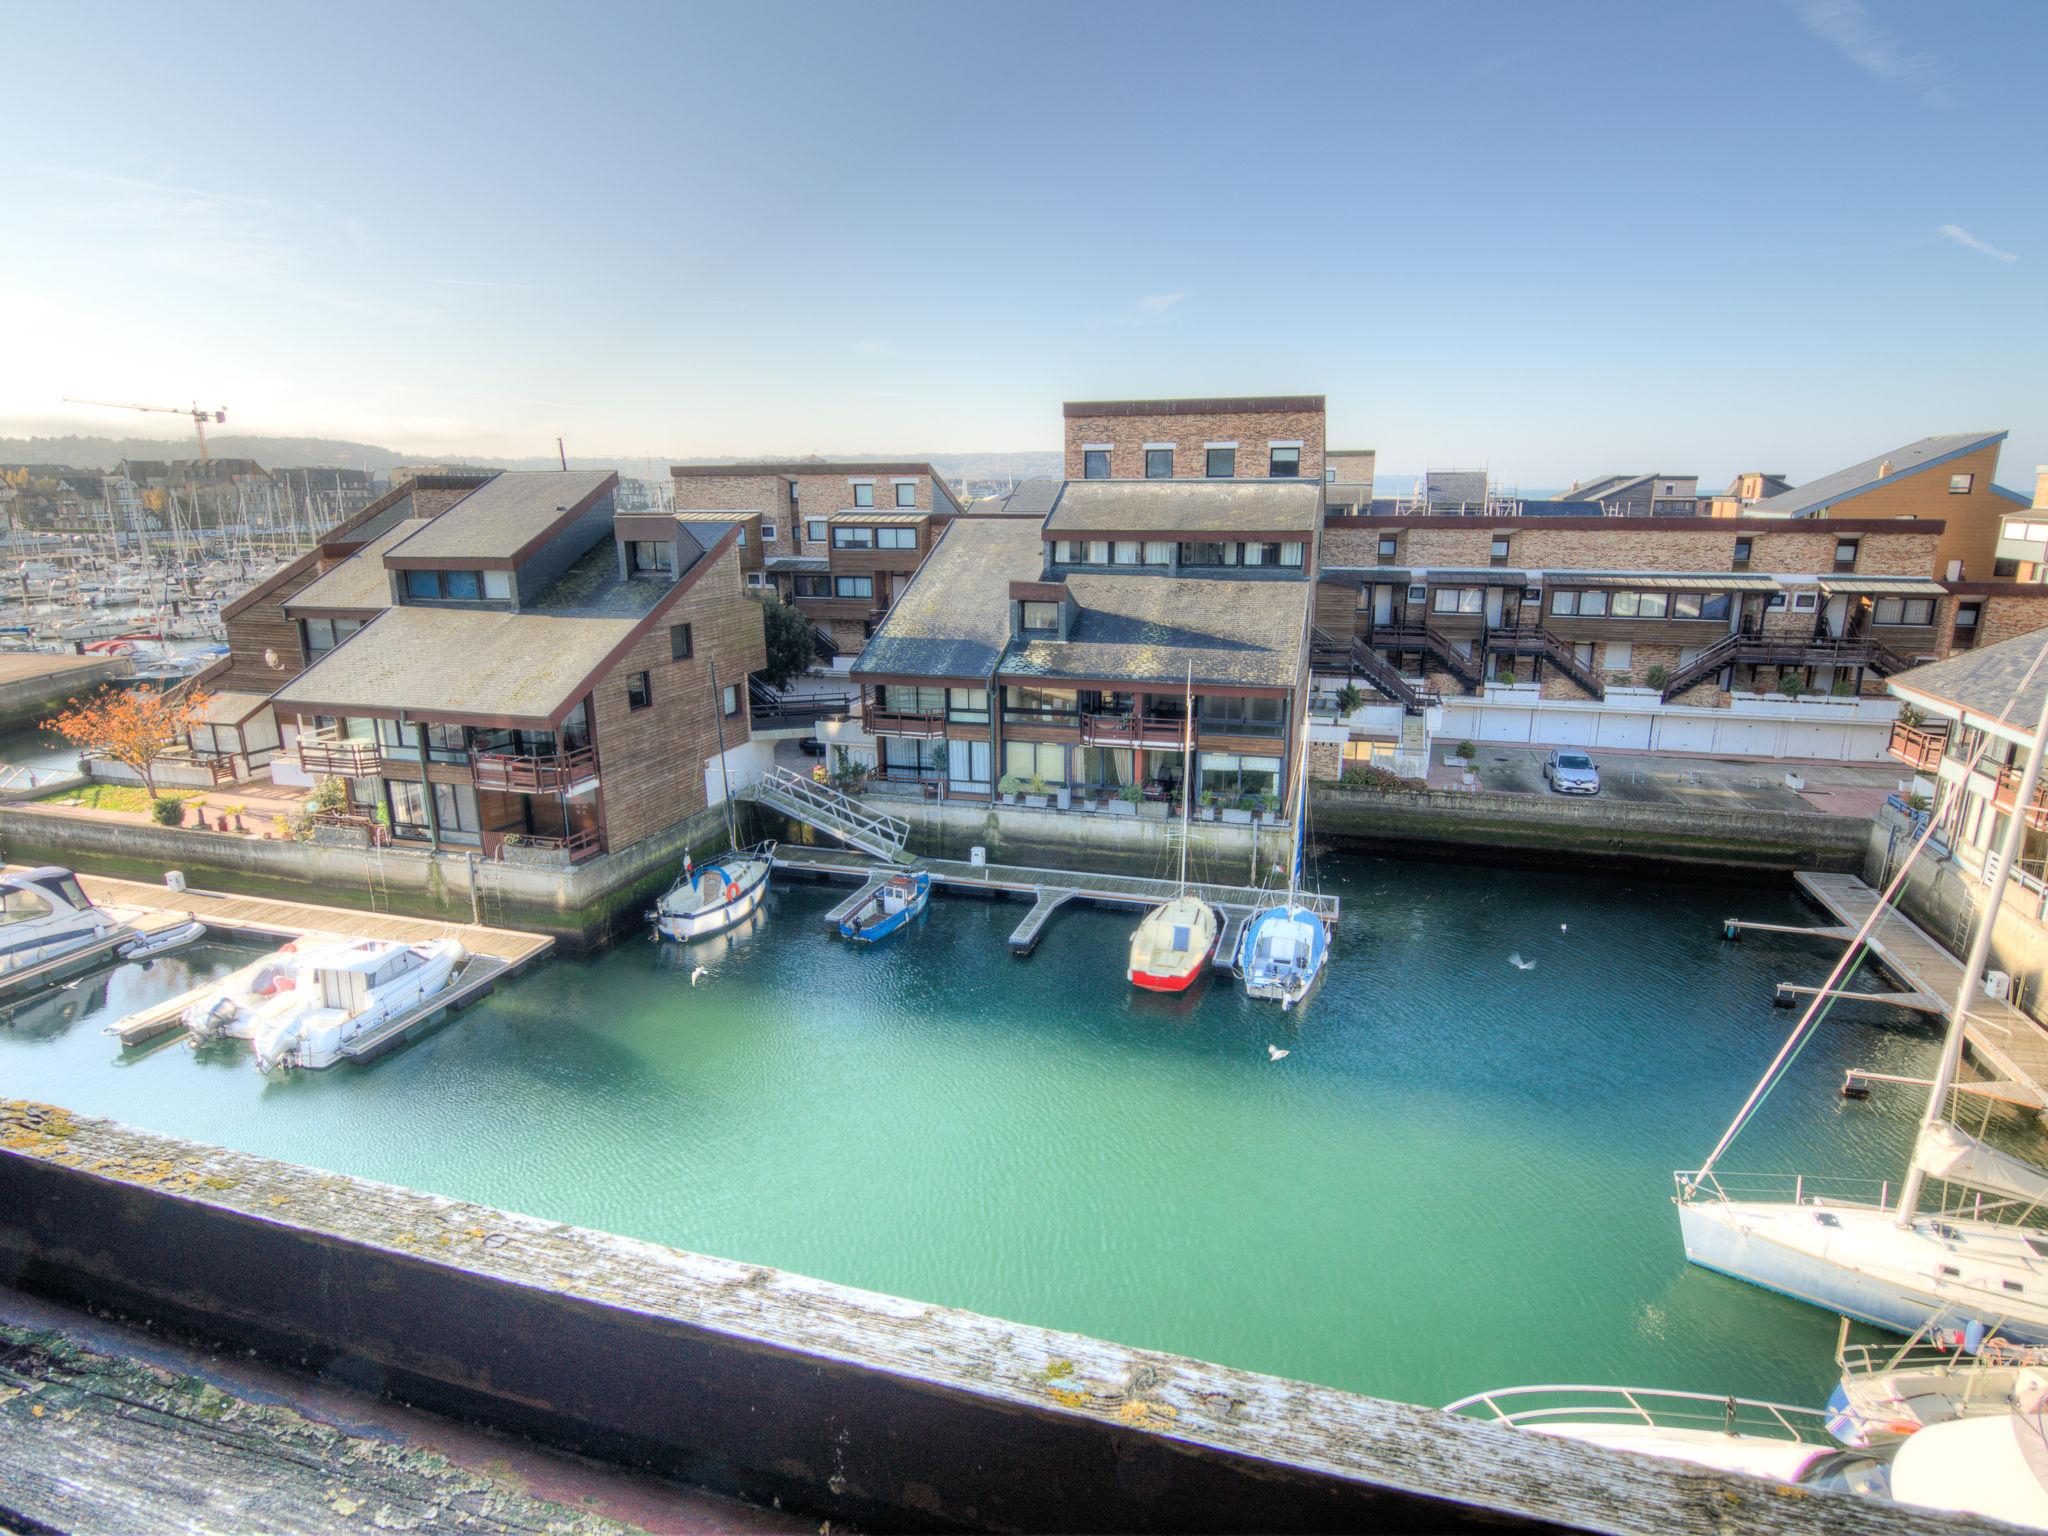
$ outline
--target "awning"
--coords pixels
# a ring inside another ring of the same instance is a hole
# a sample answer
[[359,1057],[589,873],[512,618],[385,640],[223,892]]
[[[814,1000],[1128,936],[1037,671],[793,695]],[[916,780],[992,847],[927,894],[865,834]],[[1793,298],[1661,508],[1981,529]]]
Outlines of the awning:
[[1932,578],[1920,577],[1821,578],[1820,589],[1828,595],[1910,596],[1941,597],[1947,592],[1942,583]]
[[1672,591],[1734,592],[1777,592],[1782,585],[1773,577],[1732,573],[1711,575],[1600,571],[1548,570],[1542,576],[1547,586],[1617,587]]
[[1413,573],[1408,567],[1376,566],[1323,566],[1319,573],[1319,579],[1350,584],[1405,584],[1412,579]]
[[1487,567],[1483,568],[1431,568],[1416,574],[1430,584],[1524,586],[1532,581],[1527,571]]
[[828,523],[875,525],[912,525],[928,521],[931,513],[923,511],[914,512],[867,510],[847,510],[829,515]]
[[199,715],[199,720],[210,725],[239,725],[257,714],[272,702],[269,694],[246,692],[219,692],[207,695],[205,704]]

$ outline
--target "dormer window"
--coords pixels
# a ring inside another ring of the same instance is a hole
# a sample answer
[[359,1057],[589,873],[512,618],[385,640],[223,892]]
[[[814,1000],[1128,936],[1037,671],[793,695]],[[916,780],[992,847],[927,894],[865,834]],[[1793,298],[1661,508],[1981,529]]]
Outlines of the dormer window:
[[428,601],[459,601],[510,600],[510,574],[501,571],[481,572],[473,570],[408,570],[403,573],[405,595],[409,600]]
[[1060,605],[1054,602],[1026,601],[1022,603],[1022,628],[1028,633],[1054,633],[1058,631]]
[[628,566],[630,574],[673,575],[672,546],[664,542],[648,541],[631,541],[628,545]]

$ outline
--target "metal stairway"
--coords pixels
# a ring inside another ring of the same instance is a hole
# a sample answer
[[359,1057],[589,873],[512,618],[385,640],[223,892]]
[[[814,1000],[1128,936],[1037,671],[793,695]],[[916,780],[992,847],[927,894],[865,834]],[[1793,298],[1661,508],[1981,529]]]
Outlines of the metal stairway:
[[1426,624],[1399,624],[1374,627],[1366,643],[1406,652],[1418,652],[1427,656],[1458,681],[1470,694],[1482,691],[1485,681],[1483,661],[1478,655],[1465,653],[1445,635]]
[[1311,635],[1312,656],[1317,665],[1340,666],[1369,684],[1391,702],[1400,704],[1408,714],[1417,714],[1436,699],[1411,683],[1394,667],[1356,636],[1340,638],[1316,628]]
[[1594,700],[1604,700],[1605,686],[1601,678],[1579,661],[1571,645],[1548,631],[1534,628],[1500,628],[1488,630],[1485,640],[1486,653],[1491,654],[1538,657]]
[[849,846],[892,863],[908,862],[904,849],[910,830],[907,820],[874,813],[842,793],[780,766],[769,770],[751,787],[754,799],[830,835]]

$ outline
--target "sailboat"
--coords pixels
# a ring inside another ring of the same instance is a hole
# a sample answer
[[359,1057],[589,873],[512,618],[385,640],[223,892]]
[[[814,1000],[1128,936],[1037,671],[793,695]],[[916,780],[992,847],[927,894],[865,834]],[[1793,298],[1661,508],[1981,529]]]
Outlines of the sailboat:
[[1188,884],[1188,854],[1191,806],[1195,789],[1193,739],[1192,668],[1190,664],[1187,685],[1181,794],[1183,819],[1177,892],[1172,898],[1148,912],[1132,936],[1127,973],[1132,984],[1144,990],[1175,993],[1187,990],[1206,965],[1218,942],[1223,924],[1218,909],[1190,894]]
[[1296,770],[1292,855],[1289,862],[1289,883],[1284,903],[1256,911],[1245,923],[1234,965],[1235,973],[1242,979],[1247,996],[1278,1000],[1285,1010],[1305,998],[1320,977],[1328,953],[1329,933],[1320,914],[1299,902],[1299,885],[1305,853],[1306,796],[1310,711],[1303,707],[1301,749]]
[[648,914],[656,937],[684,941],[724,932],[745,920],[759,907],[767,891],[776,846],[771,840],[742,851],[738,845],[730,783],[726,770],[723,716],[714,663],[710,667],[711,690],[720,751],[720,766],[729,852],[698,867],[686,851],[681,874]]
[[[2048,1344],[2048,1228],[2023,1223],[2048,1205],[2048,1172],[1988,1145],[1948,1118],[1948,1100],[1956,1082],[1971,1004],[1982,984],[1991,939],[2024,826],[2048,748],[2048,699],[2042,713],[2003,838],[1987,902],[1965,961],[1916,1143],[1894,1204],[1888,1182],[1877,1197],[1837,1198],[1815,1179],[1717,1174],[1714,1164],[1793,1055],[1797,1029],[1700,1171],[1677,1173],[1677,1204],[1686,1258],[1697,1265],[1830,1309],[1850,1318],[1909,1335],[1942,1316],[1986,1325],[2016,1344]],[[1970,1193],[1951,1207],[1922,1213],[1919,1202],[1930,1177]]]

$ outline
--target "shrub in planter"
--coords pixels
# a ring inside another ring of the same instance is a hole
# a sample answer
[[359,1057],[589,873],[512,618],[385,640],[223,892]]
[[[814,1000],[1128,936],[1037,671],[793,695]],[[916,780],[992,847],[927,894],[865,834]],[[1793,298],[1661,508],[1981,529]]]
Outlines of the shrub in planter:
[[1024,781],[1015,774],[1006,774],[998,781],[998,791],[1005,799],[1014,802],[1018,796],[1024,792]]
[[1669,684],[1671,675],[1669,667],[1659,664],[1649,668],[1644,676],[1647,687],[1661,691]]
[[1349,716],[1364,706],[1365,698],[1363,691],[1354,684],[1348,683],[1337,692],[1335,699],[1336,707],[1340,716]]
[[152,800],[150,814],[157,824],[167,827],[181,826],[185,818],[185,804],[180,797],[173,795],[159,795]]
[[1116,798],[1125,803],[1135,806],[1144,799],[1144,791],[1141,785],[1134,782],[1122,785],[1116,792]]
[[1454,755],[1465,760],[1468,764],[1476,759],[1478,752],[1476,744],[1469,740],[1458,743]]
[[1204,791],[1199,794],[1198,805],[1203,815],[1204,819],[1214,821],[1217,811],[1217,798],[1213,791]]
[[1833,683],[1831,690],[1832,695],[1836,697],[1855,697],[1858,688],[1852,679],[1840,679]]
[[1340,778],[1340,788],[1367,790],[1383,792],[1397,790],[1403,787],[1404,782],[1398,774],[1376,764],[1366,764],[1347,769]]
[[1514,686],[1518,680],[1512,669],[1503,668],[1495,674],[1493,681],[1498,685],[1505,686]]
[[1277,815],[1280,803],[1277,796],[1269,793],[1257,797],[1257,807],[1269,819]]
[[1787,673],[1778,678],[1777,691],[1788,699],[1798,699],[1806,690],[1806,686],[1802,678],[1797,673]]

